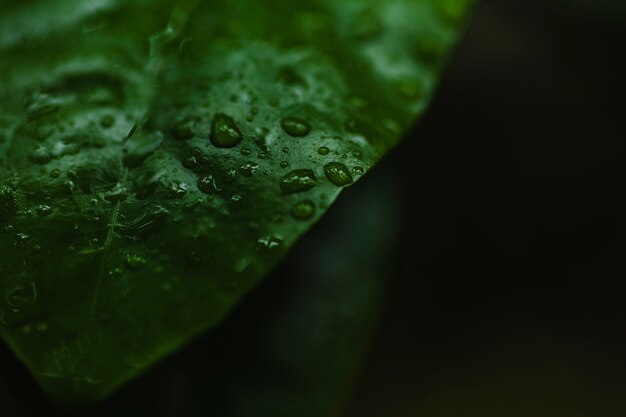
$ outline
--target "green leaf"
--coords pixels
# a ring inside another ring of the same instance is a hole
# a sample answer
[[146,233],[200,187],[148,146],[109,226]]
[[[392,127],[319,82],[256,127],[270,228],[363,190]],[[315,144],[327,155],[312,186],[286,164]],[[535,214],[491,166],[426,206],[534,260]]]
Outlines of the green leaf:
[[325,211],[344,187],[354,183],[390,149],[424,108],[471,0],[250,0],[180,1],[174,6],[166,0],[30,0],[4,5],[0,24],[0,333],[48,392],[59,401],[77,401],[101,398],[200,332],[216,325]]

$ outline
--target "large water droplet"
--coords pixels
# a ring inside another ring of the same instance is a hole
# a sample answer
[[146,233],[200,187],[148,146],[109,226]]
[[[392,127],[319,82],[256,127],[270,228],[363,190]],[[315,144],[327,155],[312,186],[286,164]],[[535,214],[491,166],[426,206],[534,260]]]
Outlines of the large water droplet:
[[287,194],[295,193],[309,190],[317,185],[317,181],[313,171],[309,169],[298,169],[294,170],[282,177],[280,184],[282,191]]
[[243,136],[239,128],[232,117],[222,113],[215,115],[212,124],[210,139],[214,146],[221,148],[231,148],[237,146],[242,140]]
[[314,215],[315,211],[315,206],[312,200],[302,200],[295,205],[292,209],[291,213],[294,218],[301,220],[305,220],[309,219]]
[[332,162],[324,166],[324,170],[327,177],[332,183],[338,186],[344,186],[352,183],[353,179],[348,168],[342,163],[336,162]]
[[51,214],[53,210],[50,206],[46,205],[41,205],[37,207],[37,214],[42,217],[45,217]]
[[318,149],[318,154],[324,156],[329,154],[330,150],[328,147],[324,146]]
[[285,132],[289,135],[293,137],[305,137],[310,133],[311,129],[311,125],[305,120],[301,118],[290,116],[292,117],[287,117],[281,120],[281,126]]

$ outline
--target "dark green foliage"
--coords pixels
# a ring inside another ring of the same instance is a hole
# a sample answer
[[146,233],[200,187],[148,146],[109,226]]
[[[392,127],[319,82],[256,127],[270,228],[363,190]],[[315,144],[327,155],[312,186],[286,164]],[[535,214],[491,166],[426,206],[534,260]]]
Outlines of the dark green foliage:
[[59,399],[72,401],[100,398],[201,331],[216,325],[272,267],[348,185],[360,178],[399,138],[425,106],[469,0],[255,0],[179,1],[174,8],[165,0],[40,0],[3,5],[0,27],[0,198],[0,333],[49,393]]

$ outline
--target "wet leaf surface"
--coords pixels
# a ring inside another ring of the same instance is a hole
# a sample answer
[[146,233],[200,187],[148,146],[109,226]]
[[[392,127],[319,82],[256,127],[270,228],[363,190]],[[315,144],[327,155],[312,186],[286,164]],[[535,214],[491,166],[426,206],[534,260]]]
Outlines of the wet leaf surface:
[[118,1],[38,0],[3,5],[0,34],[0,333],[49,394],[60,401],[80,401],[101,398],[200,332],[216,325],[328,208],[344,187],[353,184],[393,146],[425,107],[470,1],[466,0],[426,0],[188,1]]

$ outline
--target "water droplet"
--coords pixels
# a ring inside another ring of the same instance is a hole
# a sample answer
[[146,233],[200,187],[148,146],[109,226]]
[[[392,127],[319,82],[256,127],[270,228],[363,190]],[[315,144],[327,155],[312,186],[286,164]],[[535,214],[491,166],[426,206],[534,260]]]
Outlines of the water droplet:
[[338,186],[344,186],[352,183],[353,181],[352,177],[347,167],[342,163],[337,162],[333,162],[324,166],[324,170],[327,177],[332,183]]
[[313,171],[309,169],[298,169],[294,170],[282,177],[280,184],[282,191],[286,194],[296,193],[308,190],[316,186],[317,185],[317,181]]
[[318,149],[318,154],[324,156],[329,154],[330,150],[328,147],[324,146]]
[[191,170],[194,171],[198,168],[199,164],[198,158],[195,156],[192,156],[185,158],[182,163],[182,165],[186,168]]
[[280,163],[280,167],[283,168],[287,168],[289,165],[290,164],[286,161],[281,161]]
[[37,214],[42,217],[45,217],[49,215],[53,212],[53,209],[49,206],[45,205],[41,205],[37,207]]
[[52,155],[46,147],[42,145],[39,145],[31,155],[31,159],[36,163],[41,165],[45,165],[53,159]]
[[178,122],[174,128],[172,133],[176,140],[185,140],[190,139],[194,137],[194,121],[186,119]]
[[310,133],[311,129],[311,125],[305,120],[301,118],[291,116],[284,118],[281,122],[281,126],[285,132],[289,135],[293,137],[305,137]]
[[188,184],[178,181],[173,181],[168,184],[168,198],[178,199],[183,197],[186,195],[188,188]]
[[355,166],[353,169],[353,172],[357,175],[363,175],[364,173],[364,168],[359,166]]
[[251,155],[252,151],[248,148],[242,148],[240,152],[243,156],[247,156]]
[[278,249],[281,245],[283,241],[282,237],[274,236],[266,236],[258,239],[257,244],[257,249],[261,251],[266,251],[264,252],[272,251]]
[[235,169],[231,169],[227,171],[224,177],[224,181],[226,184],[230,184],[236,181],[237,176],[237,172]]
[[256,164],[249,162],[248,162],[243,165],[239,169],[242,175],[246,177],[251,177],[258,168],[259,166]]
[[312,200],[302,200],[295,205],[292,209],[291,213],[294,218],[301,220],[305,220],[309,219],[314,215],[315,211],[315,206]]
[[262,151],[266,152],[268,151],[267,138],[269,134],[270,130],[264,127],[257,127],[254,132],[253,134],[253,138],[254,142]]
[[282,150],[283,153],[289,153],[289,148],[287,147],[283,147]]
[[132,269],[138,269],[144,265],[146,264],[146,262],[145,258],[141,257],[140,255],[134,254],[127,254],[127,255],[125,260],[128,267]]
[[359,159],[362,158],[362,152],[358,150],[356,150],[352,152],[352,154],[354,157]]
[[217,185],[215,178],[211,175],[207,175],[199,178],[197,184],[198,189],[204,193],[209,194],[215,193],[220,191],[220,189]]
[[58,169],[54,169],[50,171],[50,176],[53,178],[57,178],[61,175],[61,171]]
[[119,183],[110,191],[103,195],[105,199],[113,203],[121,202],[125,200],[128,196],[127,189]]
[[237,146],[243,138],[243,136],[233,118],[225,114],[222,113],[215,115],[212,124],[210,139],[214,146],[221,148],[231,148]]

